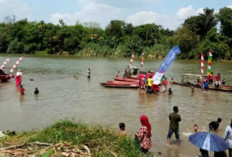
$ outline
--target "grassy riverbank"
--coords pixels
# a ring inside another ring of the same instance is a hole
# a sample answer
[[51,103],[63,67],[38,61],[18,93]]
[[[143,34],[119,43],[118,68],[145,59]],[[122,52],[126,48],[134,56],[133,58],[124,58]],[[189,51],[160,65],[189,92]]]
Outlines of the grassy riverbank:
[[[100,126],[89,126],[85,124],[72,122],[67,120],[62,120],[57,122],[51,126],[44,129],[40,131],[32,131],[19,133],[14,136],[4,137],[0,139],[0,154],[9,153],[9,150],[12,150],[13,152],[17,152],[16,148],[20,148],[20,151],[26,154],[43,155],[45,156],[51,154],[64,156],[71,152],[79,153],[88,156],[126,156],[131,157],[144,156],[136,147],[132,138],[128,137],[120,137],[117,132],[113,130],[108,128],[104,128]],[[16,147],[11,148],[15,145]]]

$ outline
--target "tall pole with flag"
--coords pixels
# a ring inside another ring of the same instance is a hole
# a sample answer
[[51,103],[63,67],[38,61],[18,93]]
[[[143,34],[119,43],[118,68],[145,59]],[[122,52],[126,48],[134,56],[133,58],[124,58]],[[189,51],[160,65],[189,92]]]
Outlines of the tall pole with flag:
[[204,69],[204,56],[202,52],[201,54],[201,74],[203,77]]
[[10,58],[7,58],[3,63],[1,66],[1,69],[4,69],[6,64],[10,61]]
[[11,72],[15,71],[14,70],[18,65],[23,58],[23,56],[19,58],[12,67],[10,71]]
[[209,53],[208,60],[208,64],[207,75],[209,76],[211,74],[211,70],[212,56],[212,52],[213,52],[210,48]]
[[144,52],[142,53],[141,64],[141,68],[143,68],[144,64]]
[[129,63],[129,67],[131,67],[134,59],[134,52],[133,52]]

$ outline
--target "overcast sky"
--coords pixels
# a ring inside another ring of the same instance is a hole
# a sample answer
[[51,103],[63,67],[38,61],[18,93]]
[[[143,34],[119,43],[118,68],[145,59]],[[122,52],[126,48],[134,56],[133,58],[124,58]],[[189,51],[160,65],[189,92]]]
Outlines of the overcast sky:
[[59,19],[63,19],[66,24],[71,25],[76,24],[77,20],[79,23],[90,22],[95,22],[99,23],[102,28],[105,28],[108,23],[112,20],[118,19],[123,20],[134,25],[138,25],[148,23],[153,23],[161,25],[165,28],[174,29],[181,25],[186,18],[193,15],[196,15],[202,11],[206,7],[215,9],[217,12],[220,8],[227,7],[232,7],[232,0],[0,0],[0,21],[4,21],[4,17],[9,16],[15,15],[17,20],[21,19],[26,18],[30,21],[39,21],[43,20],[47,22],[51,22],[55,24],[59,23]]

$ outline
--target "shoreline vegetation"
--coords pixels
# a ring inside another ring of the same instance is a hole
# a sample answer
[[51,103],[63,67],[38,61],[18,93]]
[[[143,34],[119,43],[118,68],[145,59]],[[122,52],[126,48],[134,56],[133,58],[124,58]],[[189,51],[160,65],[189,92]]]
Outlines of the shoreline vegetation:
[[[97,22],[77,23],[74,25],[66,25],[62,19],[59,20],[59,24],[46,23],[43,21],[35,21],[31,22],[26,19],[22,19],[17,21],[15,16],[9,16],[5,17],[4,21],[0,23],[0,52],[5,52],[5,54],[21,54],[44,55],[52,54],[66,56],[66,55],[75,56],[117,57],[130,57],[133,51],[136,56],[140,56],[144,51],[145,58],[160,59],[164,58],[169,51],[174,45],[178,45],[182,52],[178,55],[178,59],[199,59],[202,52],[207,59],[209,49],[213,49],[213,58],[220,60],[232,60],[232,9],[225,7],[220,9],[218,13],[214,13],[214,9],[205,8],[202,13],[201,13],[196,16],[192,16],[186,19],[180,27],[175,30],[164,29],[161,25],[154,24],[145,24],[137,26],[133,26],[131,23],[127,23],[121,20],[112,20],[103,30]],[[220,25],[220,29],[216,26]]]
[[46,157],[53,155],[54,156],[67,156],[71,155],[82,156],[100,156],[98,157],[109,156],[116,157],[125,156],[132,157],[139,156],[143,157],[144,156],[136,146],[134,142],[134,139],[128,136],[124,137],[119,136],[118,132],[112,129],[108,128],[104,128],[101,126],[89,126],[85,124],[81,123],[76,123],[72,121],[68,120],[60,120],[52,125],[40,131],[31,131],[18,133],[13,136],[7,136],[0,138],[0,154],[7,155],[11,154],[18,156],[28,155],[32,155]]

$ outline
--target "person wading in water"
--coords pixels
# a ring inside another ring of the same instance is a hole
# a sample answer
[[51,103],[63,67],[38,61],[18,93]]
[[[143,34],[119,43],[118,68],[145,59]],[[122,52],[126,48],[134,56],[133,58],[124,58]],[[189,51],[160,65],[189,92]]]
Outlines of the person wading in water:
[[170,122],[169,129],[167,137],[167,142],[169,146],[171,142],[171,137],[174,131],[175,135],[177,142],[178,147],[180,143],[179,136],[179,123],[181,120],[181,118],[179,114],[178,113],[179,111],[177,106],[174,106],[173,109],[174,112],[169,114],[169,118]]

